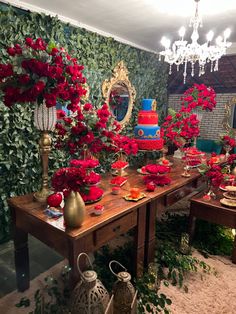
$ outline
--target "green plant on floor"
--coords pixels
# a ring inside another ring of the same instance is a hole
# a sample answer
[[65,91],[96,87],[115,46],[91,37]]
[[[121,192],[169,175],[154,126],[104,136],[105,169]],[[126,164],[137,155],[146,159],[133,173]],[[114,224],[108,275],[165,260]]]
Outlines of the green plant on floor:
[[[69,276],[70,268],[66,265],[62,270],[60,276],[60,282],[51,276],[44,278],[44,285],[42,289],[37,289],[34,295],[34,310],[28,313],[31,314],[69,314],[70,312],[68,308],[68,304],[70,295],[69,282]],[[19,307],[28,307],[32,304],[29,299],[24,297],[14,306]]]
[[160,265],[161,278],[164,280],[164,285],[168,286],[170,282],[173,285],[177,285],[182,288],[182,286],[187,293],[188,289],[187,286],[183,284],[184,282],[184,276],[188,273],[192,272],[196,272],[201,269],[205,272],[209,273],[211,269],[209,265],[195,257],[190,254],[186,255],[181,253],[178,247],[175,247],[172,243],[168,243],[168,241],[158,242],[158,249],[156,252],[156,257],[157,261]]
[[156,278],[155,276],[150,274],[146,271],[142,277],[143,278],[136,279],[135,282],[135,286],[137,290],[139,295],[138,304],[138,313],[153,313],[153,314],[162,312],[166,314],[170,313],[170,310],[166,307],[172,304],[172,301],[166,295],[162,293],[158,293],[156,289],[152,289],[152,286],[154,285]]
[[[196,225],[195,233],[193,241],[193,247],[199,249],[206,257],[207,254],[220,255],[231,255],[232,250],[233,246],[234,237],[231,229],[223,226],[214,224],[201,220],[197,220]],[[156,229],[156,235],[157,239],[162,240],[168,240],[175,243],[176,248],[179,246],[180,236],[183,233],[187,232],[188,228],[188,215],[168,214],[164,220],[160,222],[158,221]]]

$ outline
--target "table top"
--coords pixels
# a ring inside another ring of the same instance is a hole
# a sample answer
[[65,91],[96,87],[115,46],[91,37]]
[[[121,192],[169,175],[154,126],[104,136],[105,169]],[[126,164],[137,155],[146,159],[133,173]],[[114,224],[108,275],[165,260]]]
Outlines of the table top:
[[[127,178],[128,178],[127,182],[121,187],[121,191],[119,195],[115,195],[111,194],[112,187],[110,183],[112,177],[109,173],[103,177],[100,186],[104,191],[104,196],[99,202],[86,206],[87,211],[85,220],[80,228],[70,229],[65,229],[62,217],[56,220],[47,217],[43,212],[46,206],[33,200],[33,194],[24,195],[11,198],[8,201],[9,205],[16,211],[20,211],[22,215],[26,215],[42,221],[42,224],[46,224],[52,228],[56,228],[57,230],[67,234],[67,236],[75,238],[80,237],[106,224],[111,221],[116,219],[129,212],[146,204],[151,201],[159,198],[193,181],[201,176],[197,169],[193,169],[190,171],[191,175],[188,179],[180,176],[183,171],[183,163],[179,160],[173,159],[174,163],[168,176],[171,178],[171,184],[163,187],[157,187],[154,192],[147,192],[143,180],[144,175],[138,173],[136,169],[126,169],[128,174]],[[131,187],[137,187],[146,194],[146,197],[136,202],[124,200],[124,196],[128,194]],[[104,213],[100,216],[95,216],[90,214],[89,211],[97,204],[104,205]]]
[[220,203],[220,199],[224,198],[223,193],[222,191],[217,191],[216,194],[216,199],[207,200],[203,199],[203,193],[201,193],[191,198],[191,202],[198,204],[200,206],[210,207],[218,209],[222,211],[235,213],[236,215],[236,208],[230,207],[225,206]]

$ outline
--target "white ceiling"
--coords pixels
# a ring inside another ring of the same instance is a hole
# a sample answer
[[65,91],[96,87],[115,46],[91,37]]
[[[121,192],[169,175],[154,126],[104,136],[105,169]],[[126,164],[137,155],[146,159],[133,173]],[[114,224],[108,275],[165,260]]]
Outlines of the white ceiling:
[[[11,0],[3,1],[20,7],[29,9],[33,11],[42,12],[53,15],[57,14],[59,18],[72,24],[96,31],[105,35],[109,35],[120,41],[127,42],[132,45],[152,51],[158,52],[160,49],[159,43],[162,36],[165,35],[174,41],[178,37],[177,33],[179,28],[183,25],[188,28],[189,21],[194,12],[195,4],[193,0],[99,0],[31,0],[25,1]],[[201,0],[199,4],[199,8],[203,18],[203,27],[200,31],[200,41],[205,42],[205,35],[211,28],[218,37],[228,26],[232,29],[231,41],[236,42],[236,0]],[[188,34],[192,33],[189,28]]]

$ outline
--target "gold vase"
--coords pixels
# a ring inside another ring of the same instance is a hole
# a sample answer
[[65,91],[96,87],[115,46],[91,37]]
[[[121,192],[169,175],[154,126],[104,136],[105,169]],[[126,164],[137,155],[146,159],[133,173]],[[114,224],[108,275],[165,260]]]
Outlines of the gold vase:
[[85,204],[79,192],[77,192],[71,191],[67,198],[66,199],[64,209],[64,219],[66,227],[73,228],[80,227],[82,224],[85,218]]

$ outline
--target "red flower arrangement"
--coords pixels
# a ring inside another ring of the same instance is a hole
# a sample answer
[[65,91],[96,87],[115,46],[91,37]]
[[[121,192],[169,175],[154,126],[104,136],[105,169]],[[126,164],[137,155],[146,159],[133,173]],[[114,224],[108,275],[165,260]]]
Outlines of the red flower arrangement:
[[149,173],[152,174],[162,174],[170,172],[170,167],[165,166],[161,165],[153,164],[149,164],[145,166],[144,167],[144,171]]
[[186,112],[180,111],[176,111],[172,109],[169,109],[169,114],[165,119],[165,121],[162,125],[161,132],[165,142],[166,143],[170,142],[175,144],[178,147],[182,147],[190,140],[194,137],[198,136],[199,134],[199,120],[197,120],[197,115],[195,114],[190,114]]
[[80,107],[82,108],[77,108],[76,114],[70,117],[65,117],[55,125],[58,137],[57,140],[56,148],[68,150],[71,155],[72,155],[78,152],[82,152],[85,145],[91,153],[98,153],[102,151],[113,152],[123,151],[128,155],[137,153],[138,149],[136,141],[125,136],[123,136],[118,133],[121,129],[120,125],[109,110],[108,105],[104,103],[99,109],[95,109],[92,104],[87,103]]
[[203,110],[211,111],[215,108],[216,104],[216,94],[213,88],[211,87],[207,87],[206,85],[202,84],[195,84],[190,88],[186,90],[183,97],[181,97],[182,103],[181,113],[182,112],[190,112],[198,107],[202,109]]
[[231,148],[232,150],[232,148],[236,147],[236,142],[234,138],[229,135],[222,135],[220,138],[220,143],[224,146],[230,146]]
[[102,177],[94,171],[90,171],[99,165],[99,162],[96,160],[90,159],[84,160],[72,160],[70,163],[71,167],[63,168],[60,169],[55,172],[52,178],[52,186],[56,192],[63,192],[65,196],[71,191],[79,191],[85,203],[93,202],[101,198],[103,194],[103,190],[95,185],[99,183]]
[[216,165],[212,165],[206,173],[206,175],[210,180],[213,186],[218,187],[220,186],[222,181],[224,177],[224,175],[220,166]]
[[233,165],[235,162],[236,164],[236,154],[231,154],[228,158],[227,160],[228,164]]
[[87,92],[83,85],[85,84],[86,80],[83,76],[82,71],[85,67],[79,64],[77,59],[73,58],[62,48],[57,48],[54,43],[47,44],[40,37],[35,40],[31,38],[26,38],[24,44],[16,44],[6,49],[9,56],[8,64],[0,64],[0,87],[3,92],[3,101],[6,106],[10,107],[17,103],[37,102],[39,104],[45,102],[47,107],[51,107],[56,106],[57,101],[67,104],[68,109],[74,111],[76,110],[81,99]]

